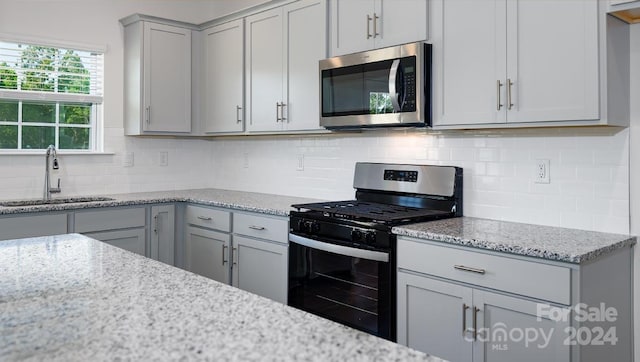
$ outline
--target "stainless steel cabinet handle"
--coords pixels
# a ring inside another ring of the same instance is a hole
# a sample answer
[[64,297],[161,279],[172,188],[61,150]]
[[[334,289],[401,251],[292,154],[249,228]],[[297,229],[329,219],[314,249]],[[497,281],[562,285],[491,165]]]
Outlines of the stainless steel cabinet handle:
[[477,334],[478,336],[477,327],[477,316],[478,312],[480,309],[476,307],[473,307],[473,339],[476,340],[477,340]]
[[222,265],[226,265],[224,264],[228,261],[225,259],[226,249],[228,248],[227,246],[223,244],[222,247]]
[[237,265],[238,264],[237,257],[238,259],[237,252],[237,248],[233,247],[235,248],[232,248],[232,252],[233,256],[232,255],[233,265]]
[[499,81],[501,80],[497,80],[497,110],[500,111],[503,105],[501,101],[501,87],[504,85]]
[[286,105],[283,101],[280,105],[281,111],[281,118],[280,118],[283,123],[286,119],[287,121],[287,117],[285,117],[285,114],[284,109],[286,106]]
[[367,39],[370,39],[372,36],[370,32],[370,23],[373,19],[367,13],[366,18],[367,25],[366,27],[366,31]]
[[373,37],[375,38],[380,35],[377,30],[377,24],[379,17],[376,13],[374,13],[373,20]]
[[484,269],[480,269],[466,266],[462,265],[454,265],[454,268],[457,270],[465,271],[467,272],[471,272],[479,274],[485,274],[486,272],[486,270]]
[[156,214],[154,217],[154,233],[157,234],[158,234],[158,217]]
[[469,310],[469,306],[468,306],[464,303],[463,302],[462,313],[462,330],[463,336],[464,338],[467,329],[466,322],[466,312],[468,308]]
[[211,217],[197,216],[198,219],[206,221],[211,221],[212,219]]
[[512,79],[507,79],[507,87],[508,85],[507,94],[507,98],[508,110],[511,110],[514,105],[512,102],[512,88],[513,82],[510,80]]
[[150,124],[150,106],[147,106],[145,109],[145,113],[146,123],[149,124]]
[[238,106],[236,106],[236,116],[237,120],[236,118],[237,123],[243,122],[242,121],[242,119],[240,114],[242,109],[242,107]]
[[280,102],[277,102],[276,105],[276,122],[279,122],[281,120],[280,115]]
[[264,230],[267,228],[260,226],[250,225],[252,226],[249,226],[250,229],[257,230]]

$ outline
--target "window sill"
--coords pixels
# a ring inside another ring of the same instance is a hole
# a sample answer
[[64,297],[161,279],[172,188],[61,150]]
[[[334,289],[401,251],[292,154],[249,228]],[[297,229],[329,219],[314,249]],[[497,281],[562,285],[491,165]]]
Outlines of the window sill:
[[[71,155],[76,156],[97,156],[104,155],[106,156],[115,155],[115,152],[103,152],[93,151],[81,152],[79,151],[57,150],[57,155],[63,156],[67,156]],[[46,152],[46,150],[37,150],[33,151],[23,151],[19,152],[15,151],[0,151],[0,157],[3,156],[43,156]]]

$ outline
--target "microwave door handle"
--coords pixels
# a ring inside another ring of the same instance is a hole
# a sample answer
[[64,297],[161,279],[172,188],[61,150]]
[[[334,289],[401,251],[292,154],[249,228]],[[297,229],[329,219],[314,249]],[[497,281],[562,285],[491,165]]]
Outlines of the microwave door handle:
[[389,75],[389,91],[390,97],[394,111],[395,112],[400,112],[401,110],[399,102],[398,95],[396,87],[396,82],[399,68],[400,64],[400,59],[395,59],[392,64],[391,69]]

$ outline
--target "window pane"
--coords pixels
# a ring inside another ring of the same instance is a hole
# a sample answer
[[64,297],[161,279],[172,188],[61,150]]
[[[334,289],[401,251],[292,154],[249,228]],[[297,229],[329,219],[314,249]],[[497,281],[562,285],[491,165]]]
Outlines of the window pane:
[[59,71],[58,86],[59,92],[81,94],[90,94],[90,74],[79,54],[72,50],[66,50],[61,56]]
[[0,61],[0,89],[17,89],[17,72],[5,61]]
[[39,46],[27,45],[23,50],[20,60],[24,71],[22,78],[21,87],[22,90],[44,91],[54,91],[55,79],[55,62],[58,56],[59,49]]
[[18,101],[4,101],[0,100],[0,121],[7,122],[18,122]]
[[60,124],[76,124],[89,125],[91,117],[91,104],[60,104]]
[[60,149],[89,149],[90,132],[90,128],[75,128],[61,127],[59,131],[60,133],[59,145]]
[[55,144],[55,131],[54,127],[42,126],[23,126],[22,131],[22,149],[45,149],[51,144]]
[[17,149],[18,145],[18,126],[0,126],[0,149]]
[[22,112],[23,122],[55,123],[55,104],[37,103],[27,103],[23,103]]

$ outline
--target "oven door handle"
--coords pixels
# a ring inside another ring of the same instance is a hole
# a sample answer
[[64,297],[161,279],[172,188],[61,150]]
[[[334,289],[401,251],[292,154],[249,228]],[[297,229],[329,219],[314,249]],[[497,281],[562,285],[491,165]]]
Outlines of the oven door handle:
[[348,247],[324,242],[299,236],[293,234],[289,234],[289,240],[294,243],[315,249],[347,256],[383,262],[389,262],[389,253],[363,249]]

